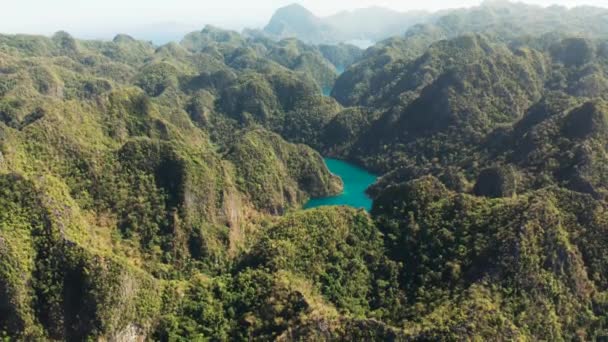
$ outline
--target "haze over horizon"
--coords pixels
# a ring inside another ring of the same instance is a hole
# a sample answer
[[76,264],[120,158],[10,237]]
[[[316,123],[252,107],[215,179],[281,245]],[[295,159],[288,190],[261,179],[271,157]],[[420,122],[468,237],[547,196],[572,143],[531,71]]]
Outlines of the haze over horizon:
[[[246,28],[262,28],[278,8],[294,3],[302,5],[318,16],[328,16],[344,11],[372,7],[382,7],[403,12],[415,10],[438,11],[436,10],[476,6],[483,2],[482,0],[429,0],[422,2],[355,0],[326,1],[322,0],[268,0],[253,2],[242,0],[225,0],[220,3],[207,1],[177,0],[170,2],[158,0],[135,0],[127,2],[116,0],[95,1],[59,0],[53,2],[37,0],[24,0],[10,4],[9,16],[0,21],[0,33],[9,34],[20,33],[49,35],[57,31],[64,30],[79,38],[94,39],[110,39],[118,33],[127,33],[139,39],[151,40],[160,43],[178,39],[185,33],[199,29],[208,24],[239,31]],[[556,5],[571,7],[584,5],[606,7],[606,0],[526,0],[521,2],[543,6]]]

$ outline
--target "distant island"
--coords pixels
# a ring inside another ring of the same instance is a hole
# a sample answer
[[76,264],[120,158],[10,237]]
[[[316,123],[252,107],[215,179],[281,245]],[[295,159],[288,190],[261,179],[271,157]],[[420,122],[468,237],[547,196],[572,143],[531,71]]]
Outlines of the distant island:
[[414,25],[427,22],[434,17],[431,13],[420,11],[403,13],[380,7],[367,8],[341,12],[328,17],[320,18],[299,4],[293,4],[277,10],[269,22],[260,33],[276,39],[295,37],[307,43],[318,44],[325,44],[348,43],[364,48],[371,46],[376,42],[392,36],[401,35],[405,33],[407,29]]

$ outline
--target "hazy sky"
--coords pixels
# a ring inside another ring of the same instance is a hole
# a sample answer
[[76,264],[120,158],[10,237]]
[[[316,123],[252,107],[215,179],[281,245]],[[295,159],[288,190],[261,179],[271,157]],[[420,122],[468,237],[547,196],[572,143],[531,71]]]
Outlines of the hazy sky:
[[[417,9],[436,10],[440,9],[473,6],[479,4],[482,0],[317,0],[124,0],[1,0],[4,4],[0,18],[0,33],[28,33],[49,34],[59,30],[65,30],[76,36],[86,38],[110,38],[117,32],[128,33],[140,38],[151,39],[150,34],[156,34],[170,38],[192,30],[199,29],[208,24],[239,30],[245,27],[261,27],[268,21],[275,9],[296,2],[306,7],[316,14],[322,16],[330,15],[342,10],[375,6],[381,6],[403,11]],[[557,4],[566,6],[589,5],[608,7],[608,0],[525,0],[524,2],[544,5]]]

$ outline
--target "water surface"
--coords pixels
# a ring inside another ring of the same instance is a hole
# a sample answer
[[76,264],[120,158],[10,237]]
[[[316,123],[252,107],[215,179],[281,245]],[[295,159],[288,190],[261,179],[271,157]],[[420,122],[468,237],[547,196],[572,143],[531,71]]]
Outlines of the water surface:
[[[331,96],[331,93],[333,89],[333,86],[324,86],[326,87],[322,87],[322,92],[324,96]],[[341,65],[337,66],[336,67],[336,71],[338,76],[339,76],[345,72],[345,66]]]
[[341,177],[344,183],[344,190],[342,194],[336,196],[312,199],[304,207],[308,209],[321,206],[338,205],[342,205],[371,210],[372,200],[366,195],[365,190],[376,181],[377,176],[368,172],[362,168],[341,160],[326,158],[325,162],[327,166],[332,173]]

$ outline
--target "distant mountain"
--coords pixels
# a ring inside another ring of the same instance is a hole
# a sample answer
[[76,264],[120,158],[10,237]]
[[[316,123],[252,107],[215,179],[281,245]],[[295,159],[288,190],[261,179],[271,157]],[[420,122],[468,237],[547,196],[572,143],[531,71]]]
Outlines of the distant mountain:
[[323,19],[331,26],[342,32],[348,40],[354,40],[352,39],[377,41],[382,40],[394,35],[400,35],[406,32],[407,29],[413,25],[426,22],[431,19],[432,15],[430,13],[422,11],[400,12],[380,7],[369,7],[371,8],[358,9],[351,11],[345,11]]
[[272,36],[280,38],[286,38],[295,37],[307,42],[322,43],[335,41],[335,37],[341,37],[341,34],[327,23],[325,23],[322,19],[317,17],[311,12],[305,8],[297,4],[293,4],[277,10],[271,19],[268,25],[264,28],[264,32]]
[[315,44],[328,43],[349,42],[358,45],[370,45],[377,41],[396,35],[401,35],[410,27],[416,24],[425,23],[433,17],[430,13],[420,11],[403,13],[380,7],[373,7],[342,12],[328,17],[320,18],[299,4],[293,4],[277,10],[268,24],[263,30],[264,34],[277,39],[289,38],[294,37],[306,42]]

